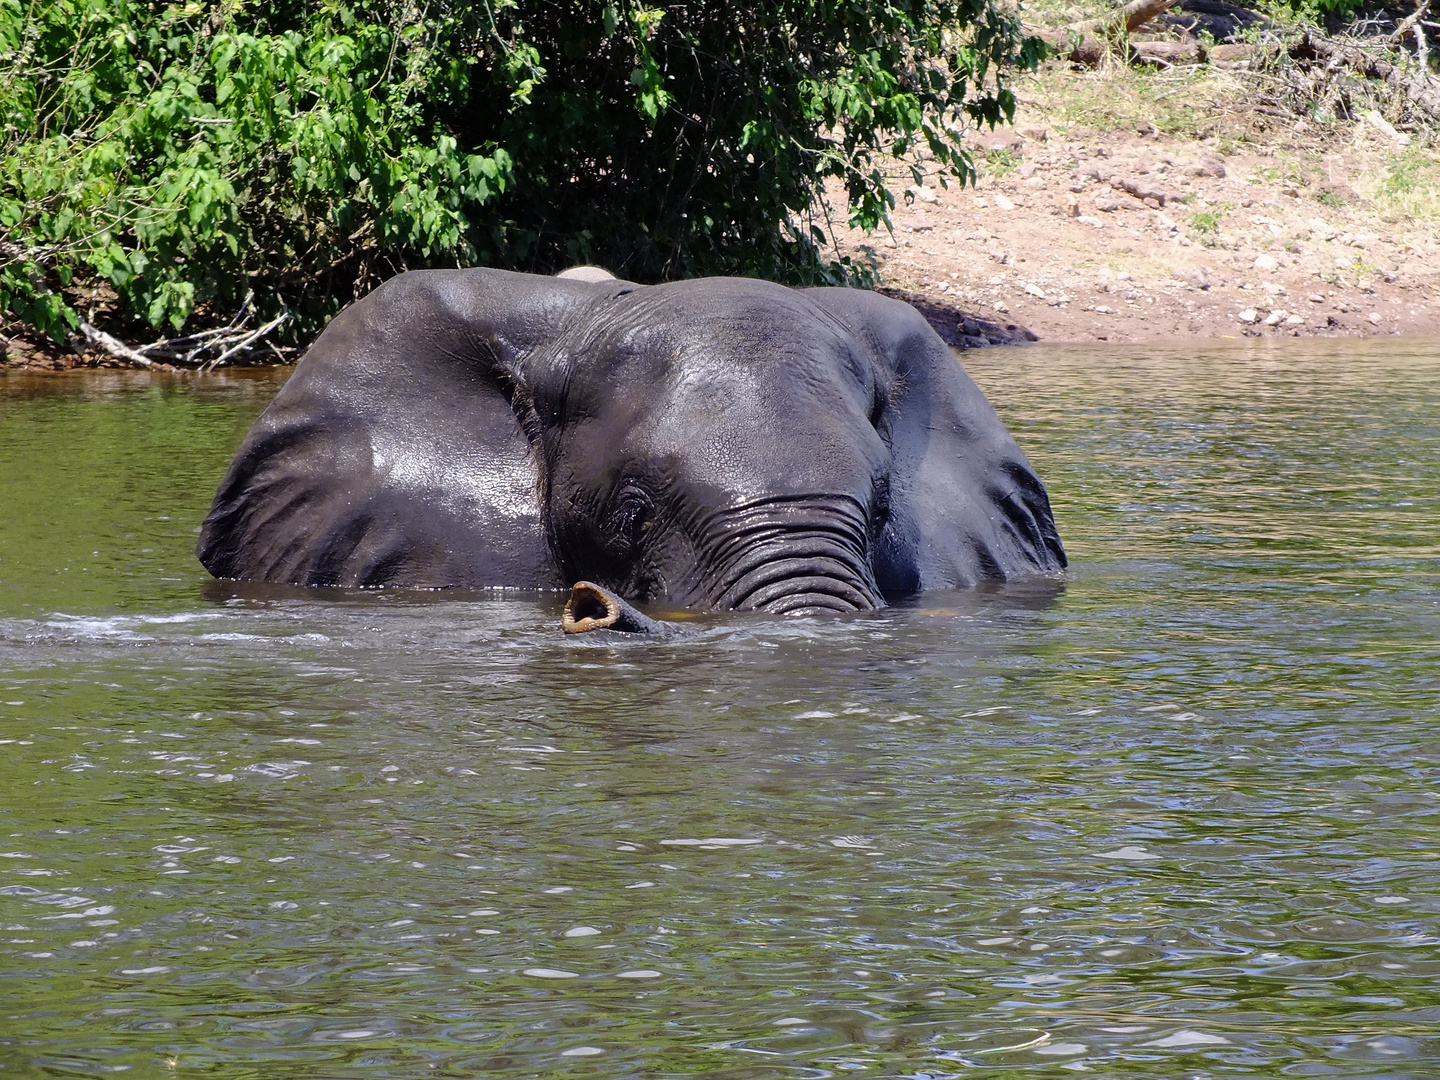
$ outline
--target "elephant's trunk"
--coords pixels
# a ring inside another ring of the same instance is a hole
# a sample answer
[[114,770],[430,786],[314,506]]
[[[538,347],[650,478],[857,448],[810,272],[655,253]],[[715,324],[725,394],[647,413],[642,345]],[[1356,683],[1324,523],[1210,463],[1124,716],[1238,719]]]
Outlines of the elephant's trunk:
[[874,610],[885,606],[869,564],[868,526],[864,510],[855,499],[819,496],[802,499],[771,500],[719,515],[711,522],[713,541],[711,563],[724,566],[715,575],[708,606],[723,609],[767,611],[776,614],[803,615]]
[[671,627],[649,618],[612,592],[590,582],[581,581],[575,584],[562,614],[561,625],[566,634],[582,634],[600,630],[637,634],[664,636],[673,632]]

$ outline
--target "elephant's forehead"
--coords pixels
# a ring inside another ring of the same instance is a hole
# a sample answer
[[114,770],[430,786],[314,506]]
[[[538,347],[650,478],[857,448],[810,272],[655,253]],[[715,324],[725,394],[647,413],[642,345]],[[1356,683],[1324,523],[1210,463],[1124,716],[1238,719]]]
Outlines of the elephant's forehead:
[[870,476],[884,454],[884,447],[867,420],[868,393],[852,379],[837,376],[833,366],[806,363],[757,365],[713,359],[675,366],[663,390],[652,397],[644,420],[625,441],[629,452],[683,462],[691,477],[712,487],[748,497],[761,497],[789,492],[844,491],[853,480]]
[[563,387],[569,405],[563,412],[578,422],[570,434],[591,446],[608,445],[622,458],[668,463],[692,482],[740,497],[762,497],[790,491],[847,490],[857,477],[864,483],[884,449],[867,420],[875,383],[865,346],[802,293],[770,283],[717,279],[641,289],[620,298],[562,350],[571,365]]
[[597,346],[608,342],[625,356],[642,362],[660,361],[689,368],[711,364],[720,372],[738,367],[777,368],[847,364],[856,348],[848,332],[825,311],[799,292],[768,282],[733,279],[703,279],[640,289],[616,299],[615,306],[598,317],[592,329]]

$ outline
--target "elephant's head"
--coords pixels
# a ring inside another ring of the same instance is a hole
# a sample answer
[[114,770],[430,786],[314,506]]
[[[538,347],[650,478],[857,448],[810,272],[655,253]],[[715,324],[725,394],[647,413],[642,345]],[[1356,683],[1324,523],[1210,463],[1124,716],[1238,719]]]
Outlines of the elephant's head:
[[[889,392],[888,380],[842,327],[798,293],[748,282],[717,281],[640,297],[625,306],[627,317],[570,339],[530,384],[530,404],[539,422],[544,516],[563,577],[598,582],[633,600],[712,609],[763,609],[777,612],[868,609],[884,605],[873,562],[876,541],[888,517],[890,450],[875,424]],[[696,310],[724,317],[697,319]]]
[[637,603],[786,613],[866,610],[920,590],[1058,570],[1065,561],[1042,484],[949,350],[909,305],[851,289],[792,290],[755,280],[709,279],[645,288],[614,281],[572,281],[477,270],[404,274],[334,320],[245,442],[207,520],[200,557],[216,575],[351,585],[558,587],[585,579]]

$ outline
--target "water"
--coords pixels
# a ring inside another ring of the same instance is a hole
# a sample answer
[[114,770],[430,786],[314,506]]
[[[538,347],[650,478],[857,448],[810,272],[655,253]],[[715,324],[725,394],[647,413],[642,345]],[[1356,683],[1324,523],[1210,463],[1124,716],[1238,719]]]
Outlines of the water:
[[196,528],[237,439],[279,383],[264,374],[188,381],[113,374],[0,383],[0,1075],[296,1077],[536,1076],[907,1077],[1089,1073],[1106,1077],[1440,1077],[1440,344],[1379,340],[1236,347],[997,350],[966,358],[1049,484],[1074,567],[1067,587],[938,595],[911,607],[831,621],[706,616],[684,642],[616,645],[561,638],[558,596],[388,595],[236,587],[209,581],[191,554]]

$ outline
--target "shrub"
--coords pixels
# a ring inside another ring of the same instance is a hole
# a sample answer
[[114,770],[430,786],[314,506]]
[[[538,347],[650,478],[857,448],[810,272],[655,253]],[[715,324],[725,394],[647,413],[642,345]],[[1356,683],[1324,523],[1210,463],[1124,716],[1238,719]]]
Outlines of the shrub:
[[852,223],[875,229],[895,204],[881,168],[882,156],[927,145],[941,171],[963,182],[975,172],[956,136],[961,129],[1008,119],[1015,103],[999,77],[1011,66],[1033,67],[1040,51],[991,0],[748,0],[647,5],[640,0],[440,0],[427,6],[366,0],[257,5],[240,0],[155,6],[134,0],[0,0],[0,281],[0,306],[58,340],[77,323],[77,289],[112,288],[126,317],[180,329],[198,308],[232,310],[251,290],[270,311],[288,301],[302,335],[380,280],[407,267],[483,264],[544,271],[593,260],[641,282],[702,273],[740,273],[798,281],[846,278],[855,268],[826,258],[824,182],[842,180]]
[[1011,150],[1001,147],[995,147],[987,151],[984,156],[990,173],[995,176],[1002,176],[1018,168],[1020,161]]

